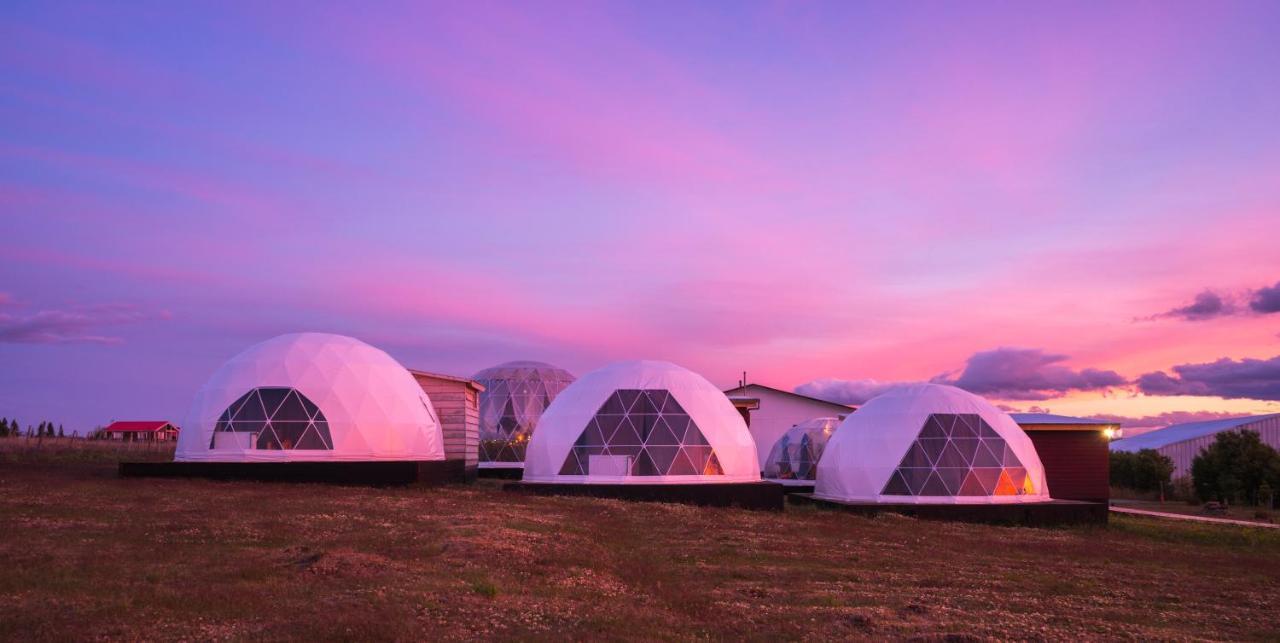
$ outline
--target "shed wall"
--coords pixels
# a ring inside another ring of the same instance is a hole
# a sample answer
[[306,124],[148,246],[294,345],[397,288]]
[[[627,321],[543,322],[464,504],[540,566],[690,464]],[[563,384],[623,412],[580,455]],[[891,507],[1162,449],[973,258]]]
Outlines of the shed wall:
[[414,373],[415,379],[431,400],[441,423],[446,460],[463,460],[469,477],[473,477],[478,468],[479,419],[477,390],[466,382],[431,377],[427,375]]
[[1063,430],[1027,430],[1044,468],[1050,494],[1053,499],[1105,502],[1109,501],[1109,442],[1103,431]]

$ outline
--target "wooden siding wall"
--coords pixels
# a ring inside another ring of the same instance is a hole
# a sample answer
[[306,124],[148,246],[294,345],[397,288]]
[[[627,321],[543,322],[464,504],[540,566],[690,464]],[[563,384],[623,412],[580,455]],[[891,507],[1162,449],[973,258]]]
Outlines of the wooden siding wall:
[[476,390],[464,382],[435,378],[425,375],[415,374],[415,378],[431,400],[442,425],[446,460],[464,460],[468,471],[473,471],[478,468],[479,416],[478,409],[478,396]]
[[[1201,451],[1213,443],[1216,439],[1216,433],[1166,445],[1157,449],[1157,451],[1173,460],[1175,467],[1173,477],[1190,476],[1192,463]],[[1246,424],[1231,430],[1248,430],[1259,434],[1262,441],[1276,449],[1280,449],[1280,417],[1269,418]]]
[[1045,469],[1050,495],[1055,499],[1105,502],[1109,500],[1109,441],[1101,431],[1027,430],[1027,434],[1031,439]]

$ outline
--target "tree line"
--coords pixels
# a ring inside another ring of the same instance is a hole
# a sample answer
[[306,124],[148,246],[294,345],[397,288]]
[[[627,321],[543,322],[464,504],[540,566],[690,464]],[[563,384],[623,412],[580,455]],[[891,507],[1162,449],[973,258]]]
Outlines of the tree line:
[[1263,442],[1258,433],[1244,430],[1218,432],[1213,443],[1203,449],[1193,460],[1189,480],[1171,480],[1175,468],[1172,460],[1153,449],[1144,449],[1134,453],[1111,451],[1110,472],[1111,485],[1143,492],[1159,492],[1174,491],[1176,495],[1193,496],[1200,500],[1273,507],[1275,499],[1275,490],[1280,489],[1280,452]]
[[24,431],[18,419],[0,418],[0,437],[33,437],[40,438],[67,437],[62,424],[55,425],[49,421],[43,421],[34,426],[28,425]]

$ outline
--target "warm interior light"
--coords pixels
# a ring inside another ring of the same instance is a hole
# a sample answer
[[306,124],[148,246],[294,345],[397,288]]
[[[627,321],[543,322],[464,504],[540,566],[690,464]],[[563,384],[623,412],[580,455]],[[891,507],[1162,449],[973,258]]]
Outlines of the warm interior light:
[[1114,428],[1107,428],[1102,431],[1104,435],[1109,441],[1115,437],[1116,432]]

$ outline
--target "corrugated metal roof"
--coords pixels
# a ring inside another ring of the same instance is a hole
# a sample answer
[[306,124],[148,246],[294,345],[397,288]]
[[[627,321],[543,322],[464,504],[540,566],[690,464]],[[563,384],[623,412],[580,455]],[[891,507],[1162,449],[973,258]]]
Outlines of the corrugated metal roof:
[[1135,452],[1142,449],[1157,449],[1167,445],[1238,428],[1256,422],[1280,416],[1279,414],[1253,416],[1177,424],[1129,438],[1113,441],[1110,445],[1113,450],[1129,452]]
[[1103,426],[1116,425],[1120,423],[1104,420],[1074,417],[1044,413],[1011,413],[1010,415],[1019,425],[1028,424],[1052,425],[1056,424],[1067,425],[1075,424],[1080,425],[1096,425]]

